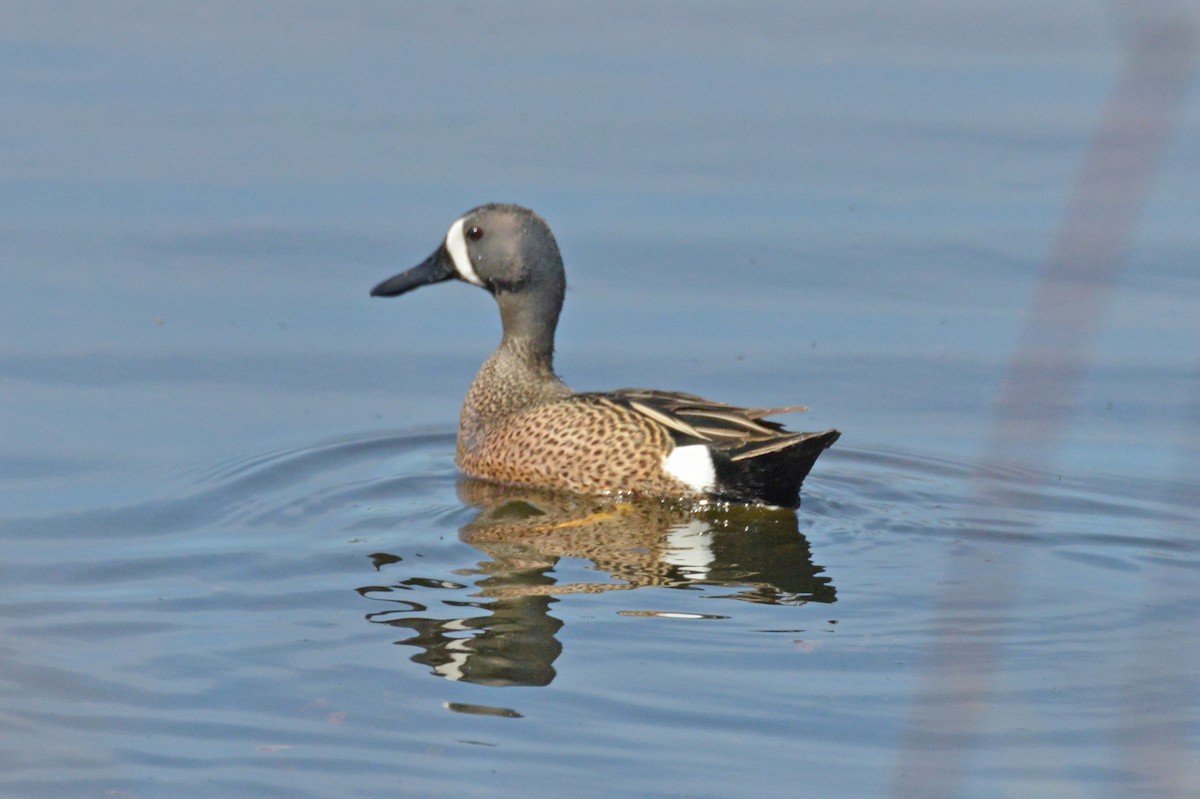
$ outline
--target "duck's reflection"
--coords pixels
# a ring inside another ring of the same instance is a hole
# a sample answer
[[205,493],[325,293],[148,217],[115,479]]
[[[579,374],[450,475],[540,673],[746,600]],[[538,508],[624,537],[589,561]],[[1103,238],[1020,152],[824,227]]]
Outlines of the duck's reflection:
[[[474,586],[437,580],[414,578],[389,586],[369,586],[359,589],[364,596],[398,604],[398,608],[368,615],[370,621],[411,629],[415,635],[397,642],[422,649],[412,660],[429,666],[441,677],[489,685],[547,685],[555,676],[553,664],[563,648],[555,636],[563,623],[549,614],[550,606],[563,595],[628,590],[651,586],[677,588],[715,587],[729,590],[716,596],[768,604],[832,603],[836,591],[812,560],[808,542],[798,530],[795,511],[746,507],[692,507],[654,501],[617,500],[512,488],[464,478],[459,485],[460,500],[481,509],[476,519],[459,530],[461,539],[488,556],[474,567],[455,571]],[[464,600],[442,599],[441,606],[465,611],[447,619],[426,616],[427,606],[403,594],[418,588],[453,589]],[[594,581],[562,581],[555,569],[563,559],[587,559],[602,576]],[[374,556],[377,568],[400,558],[379,552]]]

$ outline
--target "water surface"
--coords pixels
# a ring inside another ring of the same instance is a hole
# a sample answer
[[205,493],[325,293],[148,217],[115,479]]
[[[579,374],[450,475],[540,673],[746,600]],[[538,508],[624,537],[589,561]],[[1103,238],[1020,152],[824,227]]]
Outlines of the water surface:
[[[14,3],[0,13],[0,77],[7,99],[0,179],[0,793],[11,797],[114,796],[908,796],[914,772],[924,796],[1193,796],[1200,781],[1195,609],[1200,593],[1195,474],[1200,460],[1196,96],[1182,89],[1161,118],[1162,146],[1137,197],[1114,193],[1138,212],[1076,348],[1079,373],[1031,372],[1070,388],[1053,407],[1011,407],[1014,367],[1057,349],[1029,347],[1030,319],[1105,114],[1167,6],[1015,3],[992,9],[641,4],[577,10],[553,4],[340,7]],[[788,424],[844,433],[809,476],[800,510],[692,508],[501,489],[458,477],[451,462],[457,409],[472,374],[499,338],[495,308],[485,293],[455,283],[385,303],[366,296],[375,282],[426,257],[461,211],[488,199],[523,202],[549,219],[566,257],[570,283],[556,366],[576,389],[654,385],[752,405],[802,403],[813,409]],[[1172,29],[1196,29],[1188,10]]]

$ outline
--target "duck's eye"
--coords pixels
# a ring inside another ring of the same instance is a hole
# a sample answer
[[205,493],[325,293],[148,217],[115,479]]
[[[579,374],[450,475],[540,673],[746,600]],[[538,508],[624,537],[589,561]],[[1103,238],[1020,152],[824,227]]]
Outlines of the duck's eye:
[[478,225],[473,225],[467,230],[466,235],[467,238],[473,241],[478,241],[484,236],[484,232]]

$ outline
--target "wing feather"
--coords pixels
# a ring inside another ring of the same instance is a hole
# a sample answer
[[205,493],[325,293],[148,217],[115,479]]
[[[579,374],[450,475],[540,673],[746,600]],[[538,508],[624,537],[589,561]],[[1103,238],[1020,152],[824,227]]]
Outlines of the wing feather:
[[771,415],[808,410],[803,405],[771,408],[746,408],[708,400],[690,393],[633,388],[600,393],[591,396],[623,405],[663,426],[678,440],[682,437],[708,443],[741,459],[786,448],[802,435],[785,430],[781,424],[763,419]]

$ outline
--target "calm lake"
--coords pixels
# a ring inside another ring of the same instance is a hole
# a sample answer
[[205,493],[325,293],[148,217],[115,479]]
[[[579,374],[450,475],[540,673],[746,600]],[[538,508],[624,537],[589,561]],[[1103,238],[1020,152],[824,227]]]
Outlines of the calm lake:
[[[1200,106],[1200,16],[1195,5],[1007,2],[990,8],[946,4],[650,3],[16,3],[0,11],[0,561],[0,797],[323,797],[1194,797],[1200,794]],[[463,211],[486,201],[520,202],[546,217],[564,253],[569,284],[555,368],[579,391],[644,385],[748,405],[810,405],[789,426],[843,432],[806,480],[801,509],[690,508],[515,490],[461,478],[453,464],[458,409],[472,376],[499,340],[499,316],[486,292],[455,282],[386,301],[367,296],[375,283],[425,259]]]

